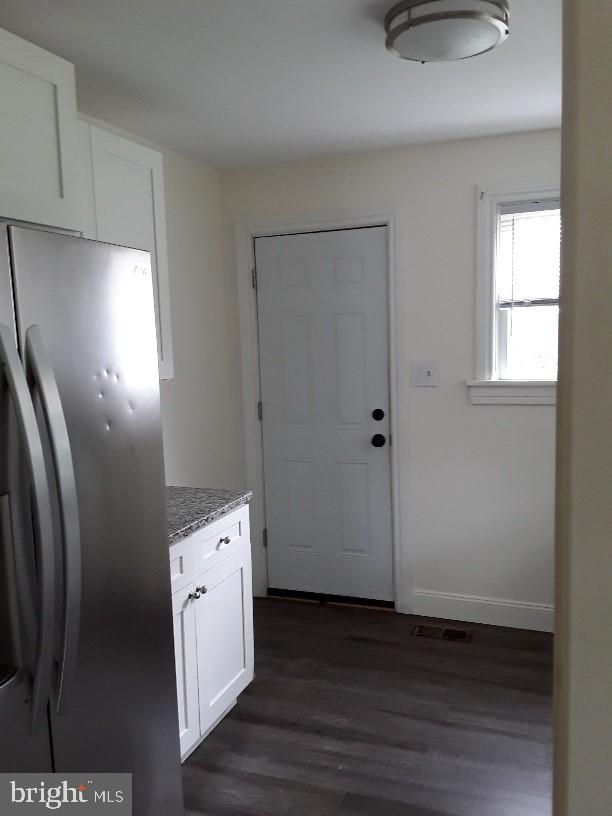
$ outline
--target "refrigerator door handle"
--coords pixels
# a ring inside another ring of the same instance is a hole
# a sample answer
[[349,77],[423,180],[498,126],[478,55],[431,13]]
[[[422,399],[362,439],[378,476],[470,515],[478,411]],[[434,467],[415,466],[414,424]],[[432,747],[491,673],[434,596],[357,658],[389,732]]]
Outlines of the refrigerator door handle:
[[14,404],[17,423],[22,439],[32,504],[34,529],[37,546],[38,610],[37,654],[33,672],[32,689],[32,728],[35,734],[45,720],[47,703],[50,696],[53,661],[53,643],[55,623],[55,559],[51,503],[42,442],[34,409],[25,374],[14,341],[14,334],[8,326],[0,323],[0,364]]
[[27,329],[25,339],[26,373],[30,386],[34,385],[39,394],[50,440],[58,495],[63,552],[63,615],[62,640],[59,660],[56,701],[57,713],[65,713],[70,687],[75,678],[79,638],[82,584],[81,575],[81,543],[78,500],[72,453],[63,409],[56,379],[45,349],[40,326],[35,324]]

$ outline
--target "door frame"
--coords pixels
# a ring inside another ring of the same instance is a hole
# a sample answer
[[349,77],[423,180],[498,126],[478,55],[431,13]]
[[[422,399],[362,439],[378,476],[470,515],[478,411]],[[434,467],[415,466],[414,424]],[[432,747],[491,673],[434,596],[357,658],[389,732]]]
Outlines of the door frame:
[[264,547],[263,532],[265,525],[265,500],[262,427],[258,412],[258,404],[261,399],[257,303],[253,282],[255,266],[255,238],[356,228],[385,227],[387,232],[388,326],[390,410],[391,416],[391,487],[394,605],[397,612],[411,613],[411,586],[406,584],[406,576],[411,576],[408,554],[403,546],[405,525],[405,505],[400,500],[401,465],[404,444],[399,430],[400,376],[398,332],[397,259],[401,257],[397,224],[397,211],[390,208],[383,210],[349,211],[259,218],[235,221],[234,230],[236,261],[235,265],[239,306],[239,328],[241,360],[244,455],[247,481],[254,494],[251,506],[251,537],[254,551],[260,558],[253,565],[253,583],[255,596],[266,596],[268,587],[267,570],[267,553]]

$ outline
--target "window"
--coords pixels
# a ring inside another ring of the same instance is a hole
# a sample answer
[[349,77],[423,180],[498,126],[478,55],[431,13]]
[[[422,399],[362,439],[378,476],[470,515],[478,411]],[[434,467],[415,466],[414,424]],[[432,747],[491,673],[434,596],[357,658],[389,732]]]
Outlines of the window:
[[478,190],[477,232],[478,239],[476,380],[469,383],[472,403],[508,403],[553,404],[556,396],[561,220],[559,190],[546,189],[497,195]]
[[495,288],[496,372],[499,380],[557,380],[557,359],[560,251],[560,211],[558,201],[505,204],[498,208],[496,249],[494,273]]

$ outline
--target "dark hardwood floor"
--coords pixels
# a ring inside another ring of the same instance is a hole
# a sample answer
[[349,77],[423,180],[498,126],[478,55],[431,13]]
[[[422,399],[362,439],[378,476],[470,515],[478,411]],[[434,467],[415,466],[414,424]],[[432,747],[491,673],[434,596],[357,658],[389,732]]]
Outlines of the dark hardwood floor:
[[474,625],[474,639],[468,644],[412,637],[411,630],[417,619],[384,611],[262,599],[255,603],[256,649],[256,678],[232,712],[184,764],[186,814],[213,816],[521,816],[548,816],[551,812],[551,701],[552,637],[546,634]]

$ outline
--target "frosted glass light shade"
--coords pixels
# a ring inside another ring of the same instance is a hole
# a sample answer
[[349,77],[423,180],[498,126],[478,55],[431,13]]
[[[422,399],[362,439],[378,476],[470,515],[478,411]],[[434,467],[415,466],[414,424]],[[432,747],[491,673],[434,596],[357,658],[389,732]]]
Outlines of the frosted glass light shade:
[[507,0],[405,0],[392,8],[388,14],[385,23],[387,34],[386,44],[389,51],[401,58],[423,62],[460,60],[487,52],[504,42],[509,33],[509,10]]

